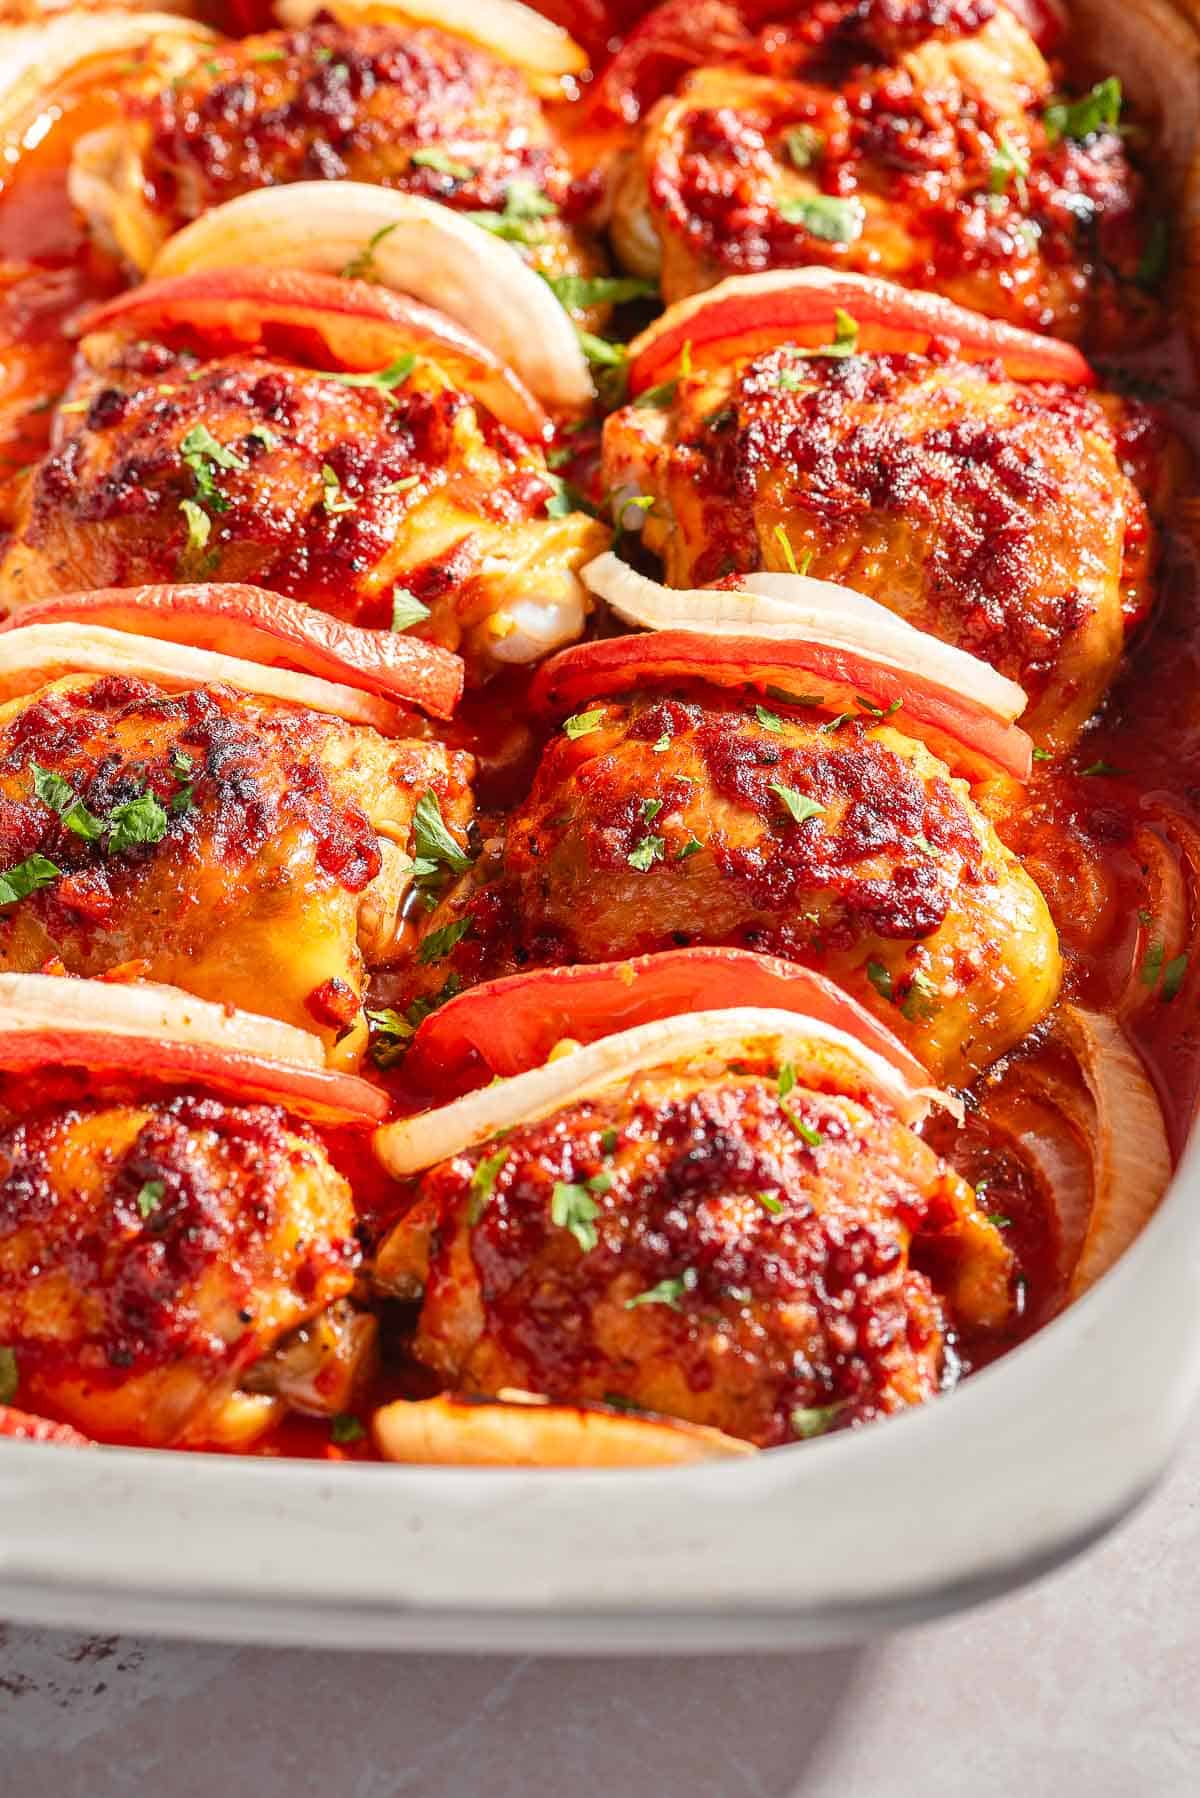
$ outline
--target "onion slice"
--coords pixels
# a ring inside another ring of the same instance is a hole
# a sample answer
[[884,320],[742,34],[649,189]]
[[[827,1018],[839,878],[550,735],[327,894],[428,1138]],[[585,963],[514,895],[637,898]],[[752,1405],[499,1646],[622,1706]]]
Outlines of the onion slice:
[[50,102],[56,90],[74,77],[95,79],[98,71],[87,66],[102,58],[129,54],[165,36],[196,48],[215,41],[215,33],[201,24],[164,12],[113,11],[98,12],[72,11],[42,23],[0,28],[0,134],[7,142],[10,162],[19,155],[21,134]]
[[375,1135],[376,1152],[387,1171],[397,1178],[407,1177],[523,1123],[533,1122],[651,1069],[709,1060],[762,1059],[779,1066],[791,1061],[800,1085],[809,1080],[889,1105],[906,1123],[917,1122],[940,1095],[931,1087],[915,1087],[892,1063],[841,1028],[799,1014],[774,1008],[738,1007],[662,1017],[592,1043],[504,1082],[464,1096],[443,1107],[392,1123]]
[[338,683],[399,705],[414,703],[438,719],[451,719],[462,691],[464,675],[462,660],[448,650],[399,633],[364,629],[335,619],[295,599],[245,584],[218,583],[151,586],[56,595],[29,603],[0,626],[0,639],[14,630],[72,621],[205,650]]
[[551,409],[574,413],[586,411],[594,397],[591,378],[573,323],[550,289],[513,247],[445,206],[425,198],[355,181],[316,181],[251,191],[206,212],[167,240],[152,266],[151,277],[162,278],[215,269],[282,267],[335,275],[369,251],[377,281],[441,311],[480,339]]
[[458,386],[484,403],[498,419],[531,440],[542,441],[550,430],[546,414],[530,392],[493,351],[443,313],[378,285],[294,267],[211,268],[150,281],[91,309],[75,322],[75,333],[116,328],[140,336],[181,331],[216,348],[270,350],[279,343],[285,353],[294,353],[296,341],[314,340],[325,363],[338,370],[365,372],[383,369],[410,351],[435,361]]
[[1094,1173],[1091,1213],[1067,1291],[1072,1300],[1096,1283],[1131,1245],[1156,1210],[1170,1182],[1172,1165],[1162,1110],[1143,1063],[1115,1020],[1071,1005],[1063,1007],[1058,1031],[1074,1055],[1094,1106],[1095,1124],[1091,1137]]
[[808,1019],[844,1030],[883,1058],[913,1087],[923,1086],[927,1074],[919,1061],[868,1011],[823,975],[777,957],[732,947],[695,946],[615,961],[543,968],[482,983],[446,1002],[420,1023],[405,1062],[405,1077],[431,1088],[516,1075],[543,1064],[557,1042],[567,1037],[585,1044],[657,1019],[689,1011],[751,1006],[794,1011]]
[[130,984],[36,974],[0,973],[0,1069],[13,1073],[35,1073],[73,1067],[177,1085],[199,1084],[251,1101],[271,1102],[321,1122],[379,1123],[391,1109],[386,1095],[359,1077],[327,1071],[320,1038],[283,1022],[201,999],[173,987],[150,983]]
[[492,52],[501,60],[541,76],[558,77],[583,74],[589,62],[586,54],[565,30],[518,0],[277,0],[276,16],[285,27],[306,26],[322,13],[330,13],[341,22],[403,22],[433,27],[466,39]]
[[404,725],[404,717],[393,704],[361,689],[234,656],[98,625],[63,622],[23,625],[0,632],[0,701],[26,694],[59,677],[76,673],[117,674],[160,681],[170,687],[184,689],[228,685],[245,693],[305,708],[393,734]]
[[714,1429],[656,1415],[635,1415],[603,1407],[544,1403],[532,1397],[524,1401],[446,1395],[423,1401],[397,1401],[376,1411],[371,1424],[377,1447],[385,1459],[395,1462],[447,1465],[550,1467],[649,1467],[754,1455],[755,1447]]
[[638,573],[610,550],[588,563],[581,572],[584,583],[626,622],[651,630],[695,628],[711,635],[799,638],[866,654],[902,673],[916,675],[966,700],[1004,724],[1012,724],[1024,711],[1028,700],[1022,687],[973,655],[912,626],[881,603],[844,586],[796,573],[755,573],[740,578],[738,589],[670,589]]
[[858,328],[858,348],[866,353],[927,353],[935,341],[952,340],[959,355],[970,361],[1000,361],[1012,379],[1094,386],[1096,378],[1085,358],[1072,345],[981,316],[935,294],[900,287],[871,277],[814,268],[734,276],[672,305],[630,344],[629,389],[634,396],[661,381],[669,370],[677,369],[686,345],[697,361],[713,349],[724,359],[751,356],[783,343],[815,348],[833,340],[837,311],[848,313]]
[[831,711],[853,710],[860,695],[886,713],[902,708],[897,727],[928,742],[935,751],[974,773],[990,767],[1027,779],[1032,766],[1032,741],[1011,720],[1024,704],[1023,690],[983,664],[904,624],[883,608],[867,613],[870,602],[848,593],[825,613],[815,607],[794,610],[778,601],[715,590],[696,590],[678,595],[638,575],[609,554],[585,566],[583,578],[629,622],[678,616],[675,628],[649,630],[643,635],[593,640],[562,651],[543,666],[531,687],[531,703],[544,714],[562,714],[581,702],[653,681],[693,680],[719,686],[820,684],[820,703]]

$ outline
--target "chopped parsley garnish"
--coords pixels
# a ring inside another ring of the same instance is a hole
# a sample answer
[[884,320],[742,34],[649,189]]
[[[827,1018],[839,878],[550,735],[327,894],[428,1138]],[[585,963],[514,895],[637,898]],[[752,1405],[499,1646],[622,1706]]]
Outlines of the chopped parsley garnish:
[[675,859],[680,860],[686,859],[701,851],[703,847],[702,843],[693,835],[686,844],[677,851]]
[[1141,971],[1141,980],[1147,986],[1152,988],[1157,983],[1163,964],[1165,952],[1164,944],[1160,941],[1149,946],[1143,961]]
[[790,129],[786,134],[785,143],[788,156],[795,168],[803,170],[811,166],[819,157],[824,147],[825,139],[821,131],[808,124],[800,124]]
[[764,729],[776,734],[782,734],[784,727],[781,718],[760,704],[755,704],[755,715],[758,722]]
[[333,1443],[340,1446],[354,1443],[364,1439],[367,1432],[360,1420],[351,1413],[339,1413],[332,1418],[330,1425],[330,1436]]
[[937,1009],[937,989],[924,973],[917,969],[910,977],[908,989],[900,1004],[901,1013],[909,1022],[931,1017]]
[[671,729],[665,729],[652,747],[652,753],[660,754],[668,752],[673,740]]
[[652,823],[662,809],[663,803],[662,799],[646,799],[642,801],[641,814],[643,822]]
[[1161,997],[1164,1003],[1171,1003],[1178,994],[1185,978],[1189,960],[1188,953],[1183,953],[1171,960],[1164,969],[1161,991]]
[[269,63],[282,61],[286,59],[286,52],[281,48],[273,48],[259,51],[254,53],[251,60],[256,63]]
[[674,377],[649,388],[634,398],[632,404],[637,409],[665,408],[673,402],[678,389],[679,377]]
[[577,337],[586,359],[593,366],[609,368],[624,367],[630,358],[627,346],[623,343],[607,339],[577,327]]
[[1006,1228],[1012,1225],[1013,1220],[1010,1216],[1000,1213],[987,1212],[984,1214],[988,1221],[998,1228]]
[[866,965],[867,978],[874,989],[881,997],[890,1002],[893,998],[893,982],[891,974],[884,964],[875,959],[870,959]]
[[463,850],[446,825],[437,796],[431,789],[427,789],[418,802],[413,814],[412,831],[413,848],[419,863],[428,864],[418,871],[428,874],[440,862],[459,874],[472,866],[472,857]]
[[1030,174],[1030,162],[1025,152],[1010,140],[1006,133],[1000,131],[997,138],[997,148],[992,158],[989,170],[989,187],[993,195],[1001,195],[1013,180],[1019,185]]
[[421,477],[418,473],[398,479],[386,485],[381,491],[397,494],[409,492],[420,483]]
[[376,247],[392,232],[397,228],[397,221],[382,227],[370,236],[363,248],[344,265],[340,272],[341,278],[372,280],[378,278],[374,255]]
[[616,1128],[610,1127],[604,1130],[600,1139],[601,1152],[606,1155],[610,1155],[616,1150],[619,1134]]
[[465,216],[475,224],[509,242],[530,245],[540,242],[546,233],[542,220],[557,215],[557,205],[528,182],[517,181],[509,184],[505,191],[503,211],[488,210],[467,212]]
[[401,1059],[414,1032],[414,1028],[407,1018],[393,1008],[388,1007],[375,1010],[367,1009],[365,1015],[373,1033],[383,1040],[373,1041],[371,1047],[372,1059],[378,1067],[385,1069],[394,1065]]
[[34,892],[52,884],[61,874],[62,870],[42,855],[35,853],[16,865],[0,873],[0,906],[7,906],[18,902]]
[[820,1146],[823,1140],[821,1133],[804,1122],[784,1101],[796,1085],[795,1067],[789,1062],[785,1062],[780,1068],[777,1081],[777,1090],[780,1101],[780,1108],[784,1116],[793,1129],[808,1146],[814,1148]]
[[791,787],[771,782],[767,790],[775,795],[795,822],[801,823],[810,818],[824,813],[826,808],[819,802]]
[[774,529],[774,535],[780,546],[787,569],[792,575],[798,575],[800,571],[788,533],[783,523],[777,523]]
[[340,480],[334,469],[327,464],[322,464],[321,477],[323,488],[322,504],[327,513],[338,515],[354,512],[357,508],[357,501],[342,493]]
[[695,1289],[698,1283],[698,1275],[694,1269],[688,1267],[681,1276],[665,1278],[652,1287],[625,1301],[625,1309],[632,1309],[644,1305],[663,1305],[678,1311],[682,1309],[681,1300],[685,1294]]
[[1100,759],[1081,770],[1082,776],[1095,777],[1122,777],[1126,771],[1119,768],[1103,759]]
[[130,848],[160,842],[168,827],[168,814],[156,796],[148,792],[112,809],[106,821],[107,837],[106,850],[109,855],[119,854]]
[[186,498],[178,504],[187,525],[187,539],[186,548],[189,553],[198,553],[206,548],[211,530],[211,518],[196,499]]
[[1032,752],[1032,760],[1039,762],[1044,762],[1052,760],[1051,752],[1041,747],[1035,747]]
[[594,510],[577,490],[559,476],[550,475],[553,490],[545,505],[545,513],[547,517],[555,518],[566,517],[577,511],[581,511],[594,515]]
[[415,624],[421,622],[430,616],[430,608],[424,604],[406,588],[398,587],[393,590],[392,631],[403,632]]
[[1087,94],[1075,101],[1055,103],[1046,109],[1042,119],[1051,144],[1064,139],[1083,141],[1103,129],[1115,129],[1119,122],[1122,103],[1122,88],[1118,77],[1112,76],[1094,85]]
[[780,1097],[786,1097],[794,1088],[796,1084],[796,1077],[793,1063],[785,1062],[780,1067],[777,1079],[777,1090]]
[[418,952],[418,960],[423,965],[430,965],[442,960],[472,928],[473,918],[467,917],[455,921],[430,934],[421,942]]
[[0,1405],[10,1404],[17,1393],[19,1382],[19,1372],[15,1352],[9,1347],[0,1347]]
[[874,702],[862,696],[856,696],[855,704],[870,716],[878,720],[885,720],[901,709],[902,701],[898,698],[892,701],[885,710]]
[[192,426],[180,444],[180,457],[193,475],[196,500],[210,513],[228,511],[230,502],[217,485],[215,471],[244,470],[247,466],[243,457],[218,441],[203,423]]
[[783,199],[779,208],[780,216],[787,223],[801,226],[812,236],[822,241],[841,243],[854,242],[861,236],[865,221],[865,213],[860,201],[823,194],[815,194],[810,196]]
[[396,392],[407,380],[417,360],[415,352],[407,352],[379,370],[356,373],[347,373],[339,371],[321,371],[321,378],[354,388],[372,389],[383,393],[393,407],[398,407],[400,402],[395,396]]
[[152,1179],[144,1182],[138,1192],[136,1202],[139,1213],[143,1220],[147,1219],[159,1209],[165,1196],[165,1182],[160,1179]]
[[767,696],[780,703],[796,706],[807,707],[822,706],[825,702],[824,696],[812,694],[797,694],[776,686],[768,685],[766,689]]
[[628,865],[640,872],[647,872],[655,862],[664,859],[665,841],[664,837],[653,835],[645,835],[635,846],[627,858]]
[[101,835],[104,827],[103,821],[91,812],[66,780],[35,762],[30,763],[36,796],[58,816],[62,825],[86,840],[94,840]]
[[247,439],[259,443],[265,451],[270,451],[278,447],[280,440],[278,436],[265,425],[257,424],[250,429],[246,434]]
[[591,733],[598,728],[604,715],[604,708],[596,708],[572,716],[566,719],[562,728],[569,739],[576,740]]
[[759,1203],[772,1215],[779,1215],[784,1209],[782,1201],[777,1197],[768,1193],[760,1191],[754,1195]]
[[442,174],[455,181],[464,182],[473,178],[477,170],[450,157],[445,151],[435,148],[417,150],[410,156],[412,165],[423,168]]
[[658,292],[657,282],[639,277],[626,276],[614,277],[607,276],[589,277],[574,274],[544,277],[564,308],[581,310],[599,305],[618,305],[639,299],[656,297]]
[[484,1157],[477,1163],[471,1178],[467,1218],[468,1223],[472,1228],[478,1223],[493,1195],[497,1178],[508,1158],[509,1150],[502,1148],[490,1156]]
[[598,1240],[594,1220],[599,1212],[599,1208],[584,1185],[559,1181],[554,1184],[551,1202],[551,1219],[556,1226],[570,1231],[583,1252],[587,1253],[594,1249]]
[[804,1440],[818,1436],[826,1432],[837,1415],[844,1407],[841,1401],[824,1406],[796,1407],[791,1411],[790,1420],[794,1435],[798,1438]]

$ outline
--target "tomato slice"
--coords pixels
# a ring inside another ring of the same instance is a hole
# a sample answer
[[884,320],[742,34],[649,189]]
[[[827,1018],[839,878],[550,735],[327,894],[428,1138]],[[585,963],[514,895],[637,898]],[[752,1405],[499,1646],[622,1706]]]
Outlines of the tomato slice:
[[100,1031],[81,1023],[76,1027],[12,1029],[0,1033],[0,1070],[20,1075],[75,1067],[96,1075],[129,1075],[139,1081],[174,1087],[196,1085],[248,1102],[274,1103],[295,1114],[323,1124],[378,1124],[388,1116],[391,1107],[387,1094],[357,1076],[272,1059],[243,1050]]
[[245,584],[217,583],[117,588],[57,595],[27,603],[0,626],[0,632],[43,623],[78,621],[217,652],[268,666],[282,666],[374,694],[393,702],[415,704],[438,719],[450,720],[463,691],[464,669],[461,658],[446,649],[399,633],[367,629],[339,621],[295,599]]
[[80,1447],[94,1446],[90,1439],[68,1425],[51,1421],[8,1406],[0,1405],[0,1438],[56,1443]]
[[871,717],[855,704],[860,695],[885,714],[897,711],[896,728],[916,736],[969,773],[984,773],[996,768],[1026,780],[1032,768],[1033,741],[1018,726],[1003,722],[945,687],[862,653],[809,640],[715,636],[678,629],[587,642],[560,652],[543,665],[529,690],[532,706],[545,715],[563,715],[581,702],[629,690],[641,684],[691,680],[717,686],[793,687],[799,677],[820,682],[822,708]]
[[811,268],[732,277],[671,307],[630,345],[629,390],[635,396],[677,372],[686,348],[694,360],[716,347],[724,360],[747,358],[784,343],[816,348],[833,340],[839,310],[854,320],[858,330],[857,345],[863,352],[926,354],[935,345],[948,345],[969,361],[998,361],[1012,379],[1094,386],[1097,378],[1080,351],[1067,343],[986,318],[940,296],[849,273]]
[[413,352],[433,358],[458,385],[486,404],[496,417],[526,437],[541,442],[550,429],[543,407],[495,354],[444,314],[382,286],[299,269],[266,268],[206,270],[150,281],[81,315],[74,328],[79,333],[118,328],[133,335],[181,333],[215,350],[276,349],[340,371],[368,372],[386,367],[403,354]]
[[627,960],[540,969],[484,983],[453,998],[420,1023],[405,1063],[405,1075],[421,1086],[466,1091],[496,1075],[508,1077],[543,1064],[556,1043],[567,1037],[586,1044],[656,1019],[691,1011],[743,1007],[772,1007],[790,1010],[845,1031],[886,1059],[914,1086],[926,1086],[929,1078],[918,1060],[874,1017],[826,977],[776,957],[736,948],[701,946],[638,956]]

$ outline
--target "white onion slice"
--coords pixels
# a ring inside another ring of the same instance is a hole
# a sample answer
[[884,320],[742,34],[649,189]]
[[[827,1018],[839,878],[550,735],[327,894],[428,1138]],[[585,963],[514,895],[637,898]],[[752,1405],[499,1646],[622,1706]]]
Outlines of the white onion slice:
[[1131,1245],[1156,1210],[1170,1182],[1172,1165],[1161,1107],[1142,1062],[1117,1022],[1106,1016],[1069,1005],[1064,1007],[1059,1029],[1075,1055],[1095,1109],[1095,1130],[1091,1140],[1094,1172],[1091,1213],[1069,1286],[1069,1298],[1077,1297],[1097,1281]]
[[225,684],[246,692],[392,733],[404,717],[397,707],[373,695],[317,677],[167,640],[146,637],[104,626],[68,622],[35,624],[0,633],[0,699],[16,697],[61,676],[74,673],[116,674],[160,680],[172,686],[188,688]]
[[0,1034],[77,1030],[82,1034],[116,1035],[205,1046],[225,1051],[239,1051],[298,1066],[324,1069],[327,1060],[319,1037],[281,1021],[201,999],[167,985],[151,983],[130,984],[35,974],[0,973]]
[[888,1103],[906,1123],[917,1122],[940,1095],[935,1089],[912,1087],[894,1065],[843,1030],[797,1013],[774,1008],[740,1007],[664,1017],[598,1040],[529,1071],[467,1095],[443,1107],[384,1126],[376,1135],[377,1154],[393,1177],[409,1176],[522,1123],[537,1121],[569,1105],[651,1069],[712,1058],[728,1061],[751,1055],[780,1065],[790,1060],[803,1084],[805,1066],[815,1071],[828,1064],[845,1077],[847,1058],[869,1092]]
[[336,275],[371,245],[372,266],[380,283],[439,309],[489,347],[551,408],[572,413],[588,409],[593,396],[592,380],[573,323],[548,286],[511,246],[447,207],[422,197],[354,181],[316,181],[251,191],[208,211],[168,239],[148,272],[151,279],[238,266],[285,267]]
[[394,1462],[465,1466],[592,1467],[660,1466],[756,1454],[754,1447],[715,1429],[665,1417],[624,1414],[595,1407],[547,1403],[530,1394],[522,1399],[464,1399],[446,1395],[423,1401],[399,1400],[376,1411],[372,1421],[373,1436],[383,1457]]
[[137,50],[164,34],[196,47],[215,41],[215,34],[200,24],[163,12],[69,12],[39,24],[0,29],[0,134],[20,131],[49,100],[57,86],[92,57]]
[[343,23],[364,15],[374,21],[389,19],[431,26],[466,39],[494,53],[501,60],[544,76],[580,75],[587,67],[587,55],[564,29],[517,0],[383,0],[279,0],[274,11],[284,27],[306,26],[321,13],[330,12]]
[[901,672],[918,675],[1008,724],[1021,715],[1028,701],[1022,688],[977,658],[908,624],[881,604],[849,588],[807,576],[782,573],[752,574],[741,579],[740,589],[670,589],[636,572],[609,550],[583,567],[582,580],[626,622],[651,630],[673,629],[720,636],[751,635],[779,640],[804,639],[863,655]]

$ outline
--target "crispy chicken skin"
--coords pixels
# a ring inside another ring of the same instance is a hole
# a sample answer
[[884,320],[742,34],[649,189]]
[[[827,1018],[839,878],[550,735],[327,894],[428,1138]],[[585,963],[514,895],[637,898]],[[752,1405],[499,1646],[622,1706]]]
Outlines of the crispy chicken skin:
[[[626,1090],[581,1103],[434,1168],[421,1180],[417,1202],[380,1251],[378,1278],[400,1290],[424,1289],[414,1351],[458,1392],[490,1394],[513,1387],[568,1401],[617,1399],[772,1447],[831,1423],[850,1424],[924,1401],[942,1383],[946,1342],[956,1325],[995,1327],[1008,1315],[1011,1256],[965,1184],[889,1112],[799,1082],[782,1101],[775,1073],[679,1069],[642,1075]],[[490,1198],[481,1207],[476,1171],[486,1159],[494,1169]],[[566,1187],[574,1226],[560,1223]]]
[[449,962],[414,973],[437,985],[526,966],[605,960],[692,944],[724,944],[772,952],[824,972],[883,1019],[938,1078],[961,1082],[1019,1041],[1053,1005],[1062,972],[1056,934],[1043,898],[956,778],[922,745],[867,717],[834,722],[820,707],[767,706],[696,688],[580,707],[596,724],[574,740],[562,732],[547,746],[528,797],[510,819],[497,873],[478,890],[447,902],[472,920]]
[[349,1295],[359,1259],[350,1189],[314,1138],[273,1106],[238,1107],[198,1096],[46,1105],[13,1104],[10,1082],[0,1092],[0,1340],[15,1352],[23,1402],[65,1418],[92,1436],[153,1446],[240,1446],[260,1433],[278,1414],[277,1400],[239,1391],[241,1380],[286,1337]]
[[546,506],[558,489],[541,451],[499,423],[423,358],[390,393],[257,355],[231,354],[203,362],[183,349],[98,335],[84,341],[81,364],[56,423],[51,452],[30,475],[18,506],[16,528],[0,566],[0,603],[12,609],[23,600],[72,589],[188,579],[243,581],[292,595],[339,617],[372,626],[391,625],[396,588],[404,587],[431,609],[420,632],[452,648],[489,655],[514,628],[504,605],[524,597],[583,613],[576,568],[605,545],[607,532],[582,512],[547,518]]
[[615,187],[613,230],[619,252],[642,271],[658,262],[668,303],[733,274],[822,262],[941,293],[987,315],[1106,348],[1152,334],[1161,313],[1147,291],[1161,229],[1119,132],[1104,125],[1078,141],[1045,121],[1058,84],[1027,31],[1003,4],[975,0],[944,5],[840,2],[800,7],[751,33],[732,6],[713,8],[737,44],[722,66],[697,67],[654,107]]
[[419,194],[462,211],[505,215],[504,234],[546,274],[590,271],[596,259],[567,220],[572,211],[571,173],[540,106],[521,74],[476,46],[434,28],[373,24],[347,27],[328,20],[303,30],[269,33],[196,50],[194,64],[174,82],[134,91],[125,120],[84,140],[76,153],[71,191],[101,241],[143,271],[170,234],[209,209],[252,189],[320,179],[355,179]]
[[787,571],[788,551],[813,576],[847,585],[880,601],[914,625],[985,660],[1026,688],[1030,704],[1022,723],[1041,741],[1068,744],[1094,709],[1114,675],[1129,627],[1150,609],[1156,539],[1147,504],[1126,468],[1150,486],[1154,500],[1170,482],[1175,454],[1156,420],[1138,403],[1055,386],[1014,383],[994,368],[942,356],[809,356],[781,347],[734,366],[714,365],[681,380],[668,407],[628,406],[608,418],[603,437],[608,488],[652,497],[643,540],[662,559],[668,585],[699,586],[762,569]]
[[[414,809],[432,791],[448,824],[463,834],[470,812],[470,758],[431,742],[386,739],[371,729],[220,688],[172,694],[148,681],[74,675],[0,708],[0,853],[7,870],[39,854],[61,874],[0,913],[0,968],[33,972],[57,957],[70,973],[95,976],[132,961],[146,977],[317,1032],[337,1066],[356,1066],[367,1037],[362,1001],[369,967],[402,959],[410,950],[403,920]],[[39,769],[65,783],[51,804],[36,791]],[[68,787],[92,821],[73,813]]]

